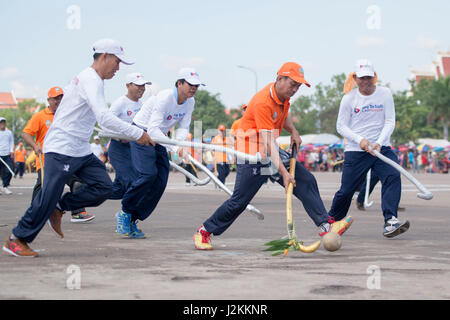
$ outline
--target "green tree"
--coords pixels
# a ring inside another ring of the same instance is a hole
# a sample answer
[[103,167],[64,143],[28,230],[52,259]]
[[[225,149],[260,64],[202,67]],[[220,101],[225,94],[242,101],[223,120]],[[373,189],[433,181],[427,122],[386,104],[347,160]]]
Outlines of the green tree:
[[191,121],[191,132],[193,131],[194,121],[202,121],[202,129],[203,133],[208,129],[218,129],[219,124],[223,124],[229,129],[233,121],[234,120],[225,113],[225,107],[223,103],[219,100],[219,94],[212,94],[205,90],[199,90],[195,96],[195,105]]
[[290,107],[290,116],[296,128],[300,135],[314,133],[318,133],[318,122],[319,118],[318,116],[319,111],[313,108],[312,102],[312,98],[308,96],[301,96],[293,102]]
[[442,130],[442,134],[430,132],[432,138],[443,138],[448,140],[448,129],[450,118],[450,76],[442,77],[438,79],[423,79],[418,82],[413,84],[412,91],[414,98],[428,109],[427,120],[427,125],[435,129]]
[[318,111],[318,115],[320,123],[319,132],[322,133],[327,133],[338,134],[336,128],[336,122],[339,111],[340,103],[344,94],[343,90],[346,78],[346,74],[343,73],[335,75],[331,78],[331,84],[327,85],[320,83],[315,87],[315,91],[313,95],[313,103],[316,107]]
[[45,104],[40,104],[34,99],[27,99],[18,103],[18,109],[8,109],[0,110],[0,116],[5,118],[7,122],[7,127],[13,132],[15,144],[16,143],[21,140],[21,135],[24,128],[28,121],[32,115],[32,111],[36,111],[36,107],[38,111],[45,107]]

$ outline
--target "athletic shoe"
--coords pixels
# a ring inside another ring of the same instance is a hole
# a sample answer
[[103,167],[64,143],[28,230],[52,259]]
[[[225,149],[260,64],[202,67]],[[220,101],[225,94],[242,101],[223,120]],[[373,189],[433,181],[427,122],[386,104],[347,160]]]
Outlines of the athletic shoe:
[[399,235],[405,232],[409,229],[410,224],[409,221],[402,222],[397,219],[396,217],[392,217],[392,218],[385,222],[384,228],[383,235],[388,238],[391,238]]
[[212,250],[211,239],[210,240],[211,233],[207,232],[202,225],[196,232],[193,237],[194,242],[195,244],[195,248],[199,250]]
[[139,229],[138,230],[136,221],[132,221],[131,224],[130,229],[129,238],[138,239],[142,239],[146,237],[144,233]]
[[39,254],[35,251],[32,250],[27,244],[27,243],[18,239],[10,239],[10,237],[8,237],[4,243],[2,249],[6,252],[14,256],[31,257],[37,257]]
[[81,211],[81,212],[74,214],[73,213],[70,221],[74,223],[83,223],[88,222],[94,219],[95,217],[95,215],[91,215],[86,213],[86,211]]
[[358,210],[365,211],[364,203],[358,202],[358,200],[356,200],[356,206]]
[[319,236],[323,237],[322,236],[329,232],[333,232],[338,234],[341,235],[350,227],[353,222],[353,218],[349,216],[339,221],[334,221],[334,217],[329,217],[328,223],[324,223],[319,227],[321,231],[319,232]]
[[330,231],[331,227],[331,224],[334,223],[334,219],[330,217],[329,216],[328,222],[326,222],[322,223],[319,227],[319,236],[321,237]]
[[121,210],[117,213],[116,218],[117,223],[116,232],[119,234],[125,236],[129,236],[131,232],[131,221],[132,215],[124,212],[125,211]]
[[57,208],[55,208],[48,220],[48,224],[53,232],[61,238],[64,238],[64,234],[63,234],[61,226],[62,216],[65,213]]
[[3,187],[2,190],[3,193],[7,195],[13,194],[12,193],[7,187]]

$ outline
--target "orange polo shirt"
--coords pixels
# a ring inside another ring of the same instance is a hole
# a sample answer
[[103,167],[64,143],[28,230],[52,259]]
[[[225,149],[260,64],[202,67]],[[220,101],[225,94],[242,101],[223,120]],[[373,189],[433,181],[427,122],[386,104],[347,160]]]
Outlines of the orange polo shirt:
[[287,98],[282,104],[276,95],[274,87],[274,83],[270,83],[252,98],[248,105],[245,113],[240,122],[239,127],[236,133],[237,141],[236,150],[251,154],[255,154],[259,151],[263,156],[265,152],[264,145],[264,141],[261,132],[267,130],[272,131],[275,139],[280,135],[289,112],[290,103]]
[[18,162],[25,162],[26,151],[24,148],[21,150],[19,149],[15,150],[14,155],[15,153],[15,160],[16,164]]
[[[36,143],[40,145],[41,149],[43,148],[43,144],[45,136],[53,120],[54,115],[48,107],[43,110],[33,115],[23,130],[23,132],[35,137]],[[36,159],[36,171],[40,169],[40,165],[37,156]],[[44,154],[42,154],[42,160],[44,163]]]
[[[211,144],[222,145],[220,146],[231,148],[233,144],[231,140],[227,137],[222,137],[222,136],[219,132],[219,134],[215,136],[211,142]],[[216,163],[226,163],[228,162],[227,158],[227,154],[225,153],[214,151]]]

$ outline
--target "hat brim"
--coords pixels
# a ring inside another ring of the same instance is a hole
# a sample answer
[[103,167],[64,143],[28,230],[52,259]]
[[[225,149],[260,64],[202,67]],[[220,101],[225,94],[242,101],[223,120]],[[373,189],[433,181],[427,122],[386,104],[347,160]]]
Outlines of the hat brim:
[[59,93],[56,95],[54,94],[48,95],[48,98],[56,98],[56,97],[64,95],[64,93]]
[[203,83],[200,83],[202,82],[198,80],[200,79],[194,78],[185,78],[184,80],[190,84],[193,85],[198,85],[207,86]]
[[120,59],[119,60],[123,63],[127,65],[131,65],[135,63],[133,62],[123,55],[115,54],[116,57]]
[[138,85],[151,85],[152,83],[152,82],[144,80],[140,81],[132,81],[127,83],[132,83]]
[[290,78],[296,82],[299,83],[307,85],[308,87],[312,87],[311,86],[303,77],[289,76],[289,78]]
[[375,74],[373,70],[364,69],[362,70],[356,71],[355,73],[358,78],[364,77],[367,76],[374,77]]

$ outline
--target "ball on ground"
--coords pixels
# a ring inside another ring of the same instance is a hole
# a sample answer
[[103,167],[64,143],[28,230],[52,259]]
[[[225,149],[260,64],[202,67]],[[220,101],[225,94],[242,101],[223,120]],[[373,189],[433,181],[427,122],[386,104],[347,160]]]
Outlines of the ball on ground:
[[337,250],[341,247],[342,243],[342,239],[340,235],[336,233],[332,232],[329,232],[323,236],[322,239],[323,245],[325,248],[327,250],[332,252]]

